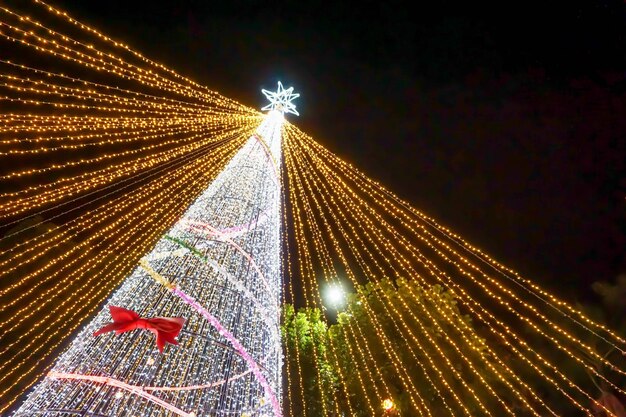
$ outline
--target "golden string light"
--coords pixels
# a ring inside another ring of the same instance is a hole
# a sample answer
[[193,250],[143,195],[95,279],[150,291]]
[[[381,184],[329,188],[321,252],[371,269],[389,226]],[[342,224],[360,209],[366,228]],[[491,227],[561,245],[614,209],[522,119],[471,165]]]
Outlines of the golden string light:
[[[179,108],[193,108],[204,111],[208,113],[215,113],[220,111],[213,106],[166,97],[157,96],[138,91],[121,88],[117,86],[112,86],[100,83],[72,77],[64,74],[38,69],[33,67],[4,60],[0,60],[0,64],[12,67],[14,69],[20,70],[28,74],[45,75],[47,80],[54,79],[58,82],[62,80],[69,81],[72,85],[76,85],[88,87],[97,89],[119,92],[134,97],[140,97],[152,104],[161,105],[164,103],[173,103],[181,106]],[[28,81],[48,85],[48,83],[41,80],[35,80],[31,79],[26,76]],[[110,95],[110,97],[119,98],[115,95]],[[250,112],[250,115],[255,115],[255,112]]]
[[[371,309],[368,303],[364,304],[372,321],[377,329],[377,334],[381,335],[381,339],[387,350],[388,355],[392,360],[396,359],[394,363],[398,372],[402,371],[405,375],[405,377],[410,379],[410,376],[402,365],[403,364],[397,362],[397,356],[395,354],[389,347],[391,344],[390,340],[377,322],[375,314]],[[427,415],[430,415],[430,411],[428,407],[417,391],[415,393],[418,397],[422,406],[425,408]],[[420,368],[424,371],[424,375],[429,379],[428,374],[422,364],[411,349],[413,357],[420,366]],[[354,280],[354,273],[348,270],[348,275]],[[415,389],[411,380],[408,379],[409,387]],[[420,414],[422,413],[421,408],[418,407],[414,401],[417,410]],[[327,234],[332,236],[332,232],[329,228]],[[335,242],[337,241],[333,238],[330,238]]]
[[[292,416],[300,403],[304,417],[319,403],[322,416],[357,414],[361,406],[368,415],[438,415],[561,415],[564,403],[581,414],[616,416],[595,391],[562,364],[571,364],[611,392],[624,395],[625,337],[587,316],[585,312],[511,270],[341,159],[289,123],[282,125],[282,165],[255,130],[266,116],[177,73],[40,0],[34,0],[33,16],[0,5],[0,44],[20,53],[0,59],[0,101],[6,110],[0,116],[0,199],[0,396],[0,412],[4,412],[49,368],[52,356],[83,323],[250,138],[255,134],[284,193],[281,216],[283,251],[282,302],[327,312],[321,292],[323,285],[347,283],[357,291],[349,308],[339,314],[339,324],[325,323],[324,331],[310,328],[295,337],[312,340],[311,358],[306,358],[298,343],[284,343],[287,376],[283,407]],[[314,372],[318,386],[307,389],[306,372]],[[335,387],[323,382],[331,370],[336,377]],[[305,363],[314,363],[315,370],[304,369]]]
[[[452,339],[448,337],[445,331],[439,324],[435,318],[429,313],[428,309],[423,308],[423,312],[425,316],[430,318],[432,322],[439,330],[440,334],[443,334],[450,343],[460,354],[460,355],[466,362],[470,363],[467,357],[461,353],[460,349]],[[424,326],[420,324],[420,319],[413,314],[404,300],[402,295],[400,293],[399,299],[413,318],[414,322],[418,323],[421,329],[424,330]],[[379,252],[380,250],[376,243],[377,238],[369,234],[367,230],[363,230],[365,237],[373,246]],[[372,256],[362,240],[361,244],[365,252],[369,254],[371,260],[370,262],[378,266],[382,273],[385,273]],[[343,212],[348,211],[360,215],[359,208],[352,207],[348,207],[344,209],[338,208],[338,212]],[[400,313],[392,307],[392,309],[404,327],[407,327]],[[403,271],[415,277],[416,272],[405,268]],[[401,273],[393,267],[395,276],[401,276]],[[487,366],[498,374],[498,377],[501,377],[495,369],[487,362]],[[525,400],[520,396],[518,391],[514,390],[517,396],[523,401]],[[388,264],[392,265],[390,259],[386,258],[385,260]],[[420,306],[424,306],[419,299],[417,299]],[[419,345],[419,341],[412,336],[417,344]],[[360,225],[363,221],[367,222],[367,219],[361,219]],[[451,324],[456,328],[454,321],[451,321]],[[471,341],[465,340],[471,347]],[[400,257],[403,256],[395,253],[393,254]],[[360,239],[357,234],[355,236],[359,241]],[[311,172],[313,170],[306,170],[307,172]],[[428,337],[428,335],[425,331],[426,337]],[[535,411],[533,414],[538,415]],[[390,307],[394,305],[390,303]],[[476,375],[480,378],[479,374]]]
[[[68,178],[61,178],[55,181],[25,188],[15,193],[8,193],[0,195],[0,199],[10,196],[32,192],[44,189],[50,190],[33,196],[9,201],[4,204],[0,204],[0,211],[5,211],[4,217],[10,216],[48,204],[73,195],[78,194],[129,176],[166,162],[172,159],[192,152],[214,142],[218,143],[229,137],[233,137],[239,132],[247,132],[249,128],[247,126],[234,132],[227,131],[208,138],[205,133],[198,133],[184,139],[184,142],[192,142],[177,148],[156,153],[151,156],[141,157],[133,161],[125,162],[116,165],[112,164],[105,168]],[[70,183],[67,185],[60,185]]]
[[[409,390],[411,401],[420,415],[423,415],[423,407],[427,415],[431,414],[423,399],[415,388],[411,379],[406,370],[402,365],[397,355],[390,346],[386,337],[382,340],[385,344],[385,349],[398,373],[398,375]],[[318,305],[322,303],[319,297],[319,291],[316,291],[316,285],[315,275],[310,273],[302,278],[309,278],[312,293],[318,295],[313,295],[313,305]],[[303,196],[294,194],[296,187],[292,185],[289,190],[292,196],[291,199],[295,207],[294,213],[295,219],[300,219],[297,208],[297,203]],[[298,183],[298,178],[297,173],[293,168],[289,155],[285,155],[285,161],[290,172],[290,178],[297,180],[294,182]],[[378,333],[385,335],[384,330],[379,326],[375,315],[366,304],[369,316]],[[306,254],[306,239],[302,235],[299,246],[303,247]],[[344,256],[342,255],[340,250],[337,251],[344,265],[348,265]],[[295,223],[301,228],[303,224],[308,223],[304,220],[296,220]],[[349,269],[346,270],[351,279],[356,280]],[[300,263],[306,263],[301,258]],[[418,402],[423,405],[418,406]]]
[[[26,21],[44,29],[50,38],[46,38],[38,35],[32,30],[23,30],[5,22],[0,22],[0,36],[10,41],[22,44],[53,56],[85,66],[92,69],[109,73],[125,79],[137,81],[145,85],[176,93],[189,95],[189,89],[181,86],[167,78],[141,68],[125,61],[112,54],[99,52],[91,45],[87,46],[55,31],[51,30],[36,22],[5,9],[0,9],[19,18],[22,23]],[[11,36],[1,31],[2,27],[6,28],[21,38]],[[73,48],[78,46],[83,48],[83,52]],[[213,99],[218,104],[223,101]],[[96,57],[89,54],[95,51]],[[192,96],[198,96],[196,91]],[[205,96],[201,100],[207,100]],[[115,63],[120,62],[121,66]]]
[[[101,288],[89,284],[98,278],[99,274],[95,273],[83,286],[78,288],[76,292],[80,297],[64,311],[62,307],[70,301],[72,297],[67,299],[53,309],[50,313],[63,312],[51,323],[39,322],[33,327],[20,335],[15,343],[31,334],[42,324],[54,325],[60,323],[55,329],[59,332],[69,325],[68,332],[76,328],[80,322],[75,319],[79,313],[86,314],[79,306],[90,306],[92,312],[96,305],[92,302],[101,298],[103,291],[110,291],[115,281]],[[119,280],[119,275],[132,266],[138,257],[145,253],[145,246],[153,239],[160,236],[158,229],[145,236],[145,240],[130,253],[130,261],[120,262],[121,249],[127,246],[132,235],[137,238],[138,230],[136,225],[131,227],[127,237],[116,240],[116,246],[102,253],[94,260],[95,264],[91,267],[100,269],[100,274],[104,273]],[[163,219],[169,224],[179,217],[181,209],[185,209],[189,202],[195,195],[188,188],[188,180],[199,173],[211,178],[218,169],[208,169],[206,160],[194,161],[196,167],[192,172],[176,171],[171,174],[176,180],[178,191],[182,198],[171,200],[171,204],[175,204],[177,212],[170,214],[168,218]],[[12,381],[0,395],[4,395],[10,390],[36,366],[43,358],[37,360],[31,368],[24,370],[20,368],[31,363],[27,360],[45,347],[49,353],[63,340],[51,345],[49,342],[56,334],[50,334],[44,343],[38,344],[38,339],[47,333],[41,333],[28,341],[22,352],[28,352],[27,356],[19,361],[6,362],[12,364],[13,368],[1,377],[3,381],[19,370],[23,372],[22,376]],[[152,219],[159,219],[159,213],[169,205],[169,199],[164,198],[171,191],[168,189],[159,191],[159,184],[156,184],[158,193],[149,200],[138,205],[121,220],[127,224],[132,225],[131,219],[136,218],[135,211],[140,213],[150,206],[155,206],[154,202],[167,202],[152,215]],[[111,255],[115,255],[105,265],[98,264]],[[185,193],[192,194],[191,196],[183,197]],[[101,231],[107,233],[106,228]]]
[[[358,197],[359,192],[363,190],[369,191],[370,187],[363,186],[366,181],[353,180],[356,185],[358,192],[351,188],[327,190],[324,192],[318,190],[317,194],[323,194],[333,196],[337,196],[324,203],[319,203],[316,205],[319,209],[328,207],[330,205],[329,201],[335,202],[343,200],[349,203],[345,208],[338,207],[333,211],[338,217],[342,217],[344,214],[349,213],[355,215],[354,224],[357,224],[366,236],[369,247],[376,246],[373,242],[380,241],[383,243],[384,249],[379,248],[379,252],[384,252],[390,250],[393,254],[393,260],[384,257],[384,255],[380,255],[382,259],[385,259],[387,265],[391,265],[392,270],[395,270],[394,264],[398,258],[401,265],[407,261],[394,247],[398,247],[398,242],[404,242],[405,248],[410,248],[413,257],[418,253],[423,257],[420,251],[415,252],[416,248],[410,244],[402,234],[398,234],[393,227],[388,224],[381,223],[381,226],[375,226],[366,219],[362,218],[358,213],[360,212],[354,205],[350,206],[348,196],[353,196],[359,199],[354,202],[359,201],[362,207],[367,207],[370,213],[378,213],[372,209],[370,203],[365,202],[365,200],[360,200],[364,197]],[[554,384],[556,388],[560,391],[576,405],[582,410],[590,414],[590,409],[581,405],[579,401],[566,392],[565,389],[572,388],[576,390],[580,394],[584,395],[593,406],[601,408],[607,411],[607,409],[597,402],[594,397],[589,395],[582,388],[575,384],[554,366],[542,356],[530,348],[528,344],[523,342],[523,338],[511,331],[509,327],[505,327],[508,337],[514,336],[513,340],[519,343],[521,347],[536,355],[540,360],[539,364],[547,366],[549,370],[554,372],[556,376],[564,381],[565,385],[556,384],[556,381],[542,371],[531,361],[527,361],[526,357],[522,355],[519,350],[515,350],[516,354],[520,354],[520,358],[524,358],[525,362],[538,372],[541,377]],[[344,162],[331,155],[326,151],[320,157],[316,157],[317,151],[307,147],[308,151],[308,155],[311,159],[308,166],[304,166],[304,160],[300,158],[301,163],[299,165],[298,172],[305,172],[305,176],[312,172],[317,171],[325,180],[326,184],[332,186],[332,182],[337,183],[342,180],[337,176],[337,172],[344,174],[351,172],[346,170],[344,166],[337,166],[334,168],[319,168],[327,163],[332,163],[337,161]],[[543,407],[554,416],[554,412],[532,389],[528,389],[528,383],[521,380],[510,368],[504,367],[507,373],[509,379],[503,379],[504,374],[499,374],[500,379],[519,397],[522,393],[518,389],[513,387],[512,382],[519,385],[526,393],[527,389],[535,402]],[[589,366],[584,361],[584,359],[568,348],[567,345],[562,345],[558,348],[563,350],[583,367]],[[385,228],[380,230],[384,230],[387,234],[391,229],[398,240],[391,244],[386,239],[384,234],[373,232],[378,227]],[[292,149],[304,143],[308,142],[312,143],[312,140],[302,135],[298,135],[292,144]],[[417,279],[420,277],[406,264],[401,269],[404,275],[410,274]],[[422,257],[421,261],[431,272],[435,270],[433,261]],[[602,375],[594,374],[599,378],[603,380],[610,386],[619,392],[620,388],[614,384]],[[387,203],[386,199],[381,198],[377,199],[373,199],[373,193],[367,197],[370,201],[374,200],[378,204],[383,206]],[[554,343],[558,343],[556,339],[541,329],[535,329]],[[549,323],[549,328],[562,334],[566,331],[559,326]],[[570,343],[580,341],[572,336],[565,339]],[[519,297],[510,290],[503,293],[511,297]],[[499,326],[505,326],[502,322],[497,320],[493,315],[489,316],[497,321],[493,322]],[[529,311],[541,314],[537,306],[533,306]],[[472,274],[466,274],[466,269],[461,269],[462,276],[467,276],[472,277]],[[314,195],[317,192],[311,189],[305,192],[305,193]],[[458,287],[463,297],[468,296],[463,291],[462,287]],[[446,259],[444,251],[435,252]],[[488,312],[481,304],[476,303],[475,307],[477,306]],[[360,251],[368,251],[366,246],[361,246]],[[387,210],[388,214],[398,214],[393,210]],[[474,310],[471,311],[479,317],[484,317]],[[375,274],[369,274],[370,279],[375,279]],[[445,273],[438,271],[439,276],[445,276]],[[310,147],[320,147],[315,142]],[[462,338],[464,342],[470,344],[470,341]],[[486,281],[495,284],[495,280],[488,280]],[[375,259],[371,260],[372,264],[376,264]],[[547,316],[540,316],[548,321]],[[513,310],[514,313],[519,314],[517,310]],[[589,372],[593,373],[592,369],[588,368]],[[513,306],[509,303],[504,306]],[[364,224],[368,229],[363,229]],[[506,336],[503,340],[509,340]],[[621,372],[618,368],[615,372]],[[495,334],[503,335],[501,332]],[[366,231],[371,229],[371,233]],[[498,296],[502,301],[502,296]],[[523,302],[519,303],[524,306]],[[563,330],[561,333],[558,329]],[[457,328],[461,334],[463,333]],[[597,357],[592,354],[592,357]],[[424,241],[425,243],[430,241]],[[396,274],[400,274],[398,271]],[[597,352],[593,352],[597,355]]]
[[[0,315],[11,318],[2,321],[0,394],[3,410],[44,372],[40,365],[65,341],[64,333],[71,334],[117,284],[166,227],[171,224],[252,133],[262,119],[259,113],[202,87],[179,84],[173,72],[146,68],[102,52],[96,44],[84,51],[83,45],[33,19],[3,7],[0,13],[0,38],[58,59],[65,67],[61,72],[6,58],[0,61],[0,97],[8,111],[0,115],[0,157],[32,161],[20,169],[3,169],[0,182],[10,186],[0,197],[0,215],[6,225],[15,225],[35,214],[45,214],[47,219],[59,219],[61,223],[41,231],[32,227],[11,232],[0,240],[0,261],[4,283],[0,289]],[[75,75],[73,64],[103,71],[98,73]],[[55,248],[68,247],[62,254]],[[115,78],[126,80],[120,86]]]
[[[550,306],[560,311],[559,307],[564,308],[574,314],[582,321],[593,327],[604,331],[620,344],[626,344],[624,338],[605,326],[592,320],[582,311],[559,299],[552,294],[542,289],[535,283],[522,277],[517,273],[501,264],[464,240],[445,227],[440,225],[433,219],[420,212],[401,199],[378,183],[369,178],[348,163],[337,158],[307,136],[301,137],[326,156],[330,156],[336,166],[349,171],[356,182],[367,188],[371,195],[378,194],[377,201],[383,207],[389,207],[397,214],[405,217],[406,221],[421,229],[443,247],[453,252],[452,246],[438,239],[428,231],[427,226],[433,227],[440,232],[443,239],[447,239],[455,245],[461,244],[464,250],[476,257],[476,259],[496,267],[495,271],[508,278],[508,274],[525,283],[531,288],[554,303]],[[595,333],[592,329],[585,329],[610,345],[622,354],[626,353],[623,348],[606,339],[600,334]],[[419,223],[418,219],[412,218],[411,214],[426,222],[426,226]],[[464,259],[458,252],[454,252],[460,258]],[[583,328],[583,324],[577,323]]]
[[[69,262],[65,263],[63,268],[59,270],[32,284],[27,281],[30,279],[36,278],[44,272],[55,263],[67,258],[72,252],[67,252],[60,256],[54,258],[43,267],[25,276],[17,283],[3,291],[4,294],[21,286],[28,286],[28,290],[22,291],[20,295],[2,306],[0,312],[19,302],[23,298],[28,296],[37,289],[37,287],[53,279],[74,263],[79,262],[82,257],[76,258]],[[40,299],[37,303],[38,307],[34,309],[27,306],[21,310],[13,312],[22,317],[15,325],[19,324],[25,319],[34,314],[54,298],[48,298],[50,292],[58,288],[63,288],[69,281],[72,275],[66,275],[63,279],[59,280],[55,285],[41,294]],[[128,207],[132,207],[139,202],[134,199],[130,199],[123,203],[110,204],[110,209],[105,208],[105,213],[111,215],[111,209],[122,212]],[[93,235],[79,245],[73,246],[72,250],[80,249],[83,246],[87,245],[92,240],[99,238],[98,235]],[[64,240],[55,242],[57,245],[71,239],[76,234],[69,234]],[[90,222],[97,225],[92,215],[90,218]],[[78,230],[84,230],[85,226],[77,225]],[[22,265],[19,264],[6,271],[10,271]],[[32,261],[34,257],[30,256],[27,261]],[[30,313],[22,315],[28,309]],[[0,330],[4,327],[3,323],[0,327]],[[65,230],[72,231],[71,227]]]
[[[565,349],[569,356],[571,356],[580,363],[587,368],[587,369],[598,377],[606,382],[619,392],[621,392],[621,388],[615,386],[609,381],[605,380],[604,376],[598,374],[596,370],[590,367],[590,365],[585,365],[582,360],[578,356],[567,350],[563,346],[559,345],[559,349]],[[538,327],[534,326],[537,331],[544,335],[551,340],[557,343],[554,338],[552,338],[541,331]],[[572,385],[572,384],[571,381],[568,381],[568,384]],[[621,370],[617,369],[617,371],[621,373]],[[557,369],[553,366],[550,366],[555,369]]]
[[[283,264],[283,274],[288,273],[288,279],[283,279],[283,296],[285,301],[288,293],[292,306],[295,302],[295,294],[293,282],[293,278],[295,275],[294,267],[292,261],[291,253],[287,231],[289,225],[287,217],[287,211],[286,200],[283,198],[281,202],[281,211],[283,234],[283,238],[285,254]],[[306,399],[304,388],[303,373],[301,365],[301,355],[298,343],[294,343],[294,350],[297,367],[297,381],[299,397],[303,405],[303,414],[305,417],[307,408]],[[286,361],[287,375],[287,388],[288,398],[287,409],[293,412],[292,404],[296,396],[293,387],[293,377],[290,371],[289,360]],[[285,176],[283,171],[281,171],[281,188],[284,190],[288,184],[284,181]],[[286,351],[286,355],[289,355],[289,344],[285,343]],[[289,291],[285,291],[287,280],[290,284],[287,287]],[[284,137],[284,129],[282,133]]]
[[[333,263],[319,231],[318,229],[313,229],[312,232],[316,246],[316,252],[325,258],[325,262],[322,264],[325,271],[325,276],[327,280],[333,281],[337,277],[337,273],[333,266]],[[366,339],[364,338],[360,328],[357,323],[355,327],[357,328],[364,343],[367,354],[362,357],[372,358],[372,354]],[[385,380],[380,373],[378,368],[374,366],[379,378],[389,395],[389,388]],[[359,369],[357,368],[358,379],[361,384],[361,389],[365,392],[366,390],[362,375],[360,373]],[[288,137],[286,137],[285,145],[287,153],[292,149],[288,141]],[[289,167],[292,167],[289,153],[287,156],[287,163]],[[363,356],[363,348],[357,343],[357,348]],[[368,400],[368,405],[372,413],[374,413],[373,407],[371,405]],[[352,324],[350,322],[349,330],[354,331]],[[349,403],[349,393],[346,392],[346,397]],[[336,349],[331,342],[331,349]],[[352,352],[350,344],[347,344],[351,352]],[[307,210],[307,214],[310,216],[310,211]],[[377,395],[379,394],[374,383]],[[339,376],[343,379],[341,371]],[[366,370],[369,371],[369,369],[366,365]],[[293,199],[297,201],[297,196]],[[292,175],[291,177],[298,178]],[[351,408],[350,403],[348,408]],[[310,207],[306,206],[307,209]]]
[[210,90],[206,87],[178,74],[171,69],[161,64],[149,59],[121,42],[116,41],[98,31],[94,28],[84,24],[70,17],[67,13],[55,8],[40,0],[34,0],[34,2],[43,6],[49,11],[61,17],[71,24],[81,29],[94,35],[100,40],[104,41],[108,44],[128,52],[148,65],[150,69],[146,70],[150,73],[163,71],[179,80],[188,88],[192,91],[201,91],[223,106],[231,108],[237,112],[244,110],[255,113],[253,110],[225,97],[221,96],[215,92]]
[[[24,246],[32,244],[32,240],[28,240],[11,247],[8,251],[2,254],[5,254],[9,252],[17,252],[15,255],[5,261],[0,263],[0,266],[5,266],[7,262],[14,261],[21,256],[27,255],[29,251],[36,249],[36,247],[32,247],[20,252],[16,251]],[[158,172],[162,172],[167,165],[176,164],[181,163],[174,160],[162,165],[158,167],[158,169],[153,168],[152,170],[145,172],[149,173],[149,177],[153,176]],[[84,230],[94,223],[88,220],[78,225],[79,230]],[[106,210],[115,209],[119,210],[120,208],[112,204],[112,202],[107,202],[106,206],[110,206],[111,208],[104,207],[103,209]],[[102,208],[99,208],[94,211],[85,214],[83,217],[87,216],[87,218],[96,214]],[[199,153],[198,149],[185,155],[185,159],[190,155],[198,154]],[[129,184],[124,184],[120,189],[127,188],[131,186],[132,182]],[[5,268],[5,269],[1,272],[5,274],[12,271]],[[106,195],[104,196],[100,196],[95,199],[89,200],[92,201],[104,198]],[[138,173],[133,176],[138,178],[141,176]],[[114,188],[112,192],[116,192],[119,190],[118,188]],[[77,220],[74,220],[67,224],[69,225]],[[78,207],[74,207],[68,211],[76,209]],[[130,177],[126,179],[133,179],[133,177]],[[137,183],[137,180],[133,181]],[[232,147],[232,143],[230,146]]]

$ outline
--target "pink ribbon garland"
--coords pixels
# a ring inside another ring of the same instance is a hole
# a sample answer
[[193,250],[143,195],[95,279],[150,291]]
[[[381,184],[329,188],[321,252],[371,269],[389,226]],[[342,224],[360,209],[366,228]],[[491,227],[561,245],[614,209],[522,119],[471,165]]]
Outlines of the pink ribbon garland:
[[68,373],[64,373],[53,371],[49,371],[48,376],[52,378],[80,380],[86,380],[120,388],[137,395],[163,407],[176,414],[183,417],[196,417],[196,413],[188,413],[165,401],[145,391],[140,387],[124,383],[124,382],[108,377],[87,375]]
[[234,335],[227,330],[223,325],[192,297],[181,290],[149,266],[145,260],[141,260],[140,265],[153,279],[167,288],[202,315],[212,326],[218,330],[218,333],[227,339],[235,350],[246,362],[249,368],[263,387],[266,396],[270,398],[270,401],[274,410],[275,417],[282,417],[280,405],[272,388],[261,371],[260,367]]
[[204,222],[190,221],[186,221],[185,224],[191,224],[197,228],[206,229],[202,232],[207,232],[211,235],[224,242],[228,243],[232,246],[244,256],[250,263],[253,268],[258,274],[267,290],[270,294],[274,294],[269,284],[264,275],[251,255],[229,237],[221,232],[217,229],[209,224]]
[[[234,238],[252,230],[266,221],[268,217],[267,210],[260,213],[258,218],[248,223],[217,230],[217,235],[229,238]],[[207,223],[195,220],[182,219],[181,224],[192,230],[205,232],[205,227]]]
[[276,183],[279,184],[279,173],[277,165],[272,154],[271,155],[271,151],[266,143],[258,133],[254,133],[252,136],[260,143],[263,149],[268,157],[268,159],[273,169],[274,174]]
[[192,297],[175,287],[170,290],[203,316],[218,332],[222,336],[228,340],[232,346],[246,362],[249,368],[255,376],[263,388],[267,397],[269,398],[276,417],[282,417],[280,404],[271,386],[261,371],[260,367],[235,336],[222,325],[218,319],[213,316],[201,305]]

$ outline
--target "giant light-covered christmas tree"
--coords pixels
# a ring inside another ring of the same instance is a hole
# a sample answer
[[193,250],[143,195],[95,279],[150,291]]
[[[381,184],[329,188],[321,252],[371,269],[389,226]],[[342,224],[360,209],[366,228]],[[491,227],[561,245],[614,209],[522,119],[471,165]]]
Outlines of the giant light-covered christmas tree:
[[[0,412],[13,416],[88,417],[134,416],[325,417],[413,416],[434,417],[565,416],[622,417],[626,416],[626,339],[619,314],[595,317],[597,312],[568,302],[503,264],[335,154],[282,117],[295,112],[292,89],[265,92],[271,102],[267,116],[219,94],[150,59],[41,0],[0,7],[0,271]],[[323,292],[340,286],[349,293],[334,325],[326,321]],[[52,366],[53,357],[66,341],[70,346]],[[619,288],[603,283],[603,291],[614,292]],[[279,333],[279,304],[285,306]],[[72,341],[74,331],[92,320]],[[281,275],[287,277],[281,298]],[[368,120],[355,120],[365,128]]]
[[[279,330],[281,278],[280,263],[281,183],[278,166],[281,156],[281,130],[284,113],[297,113],[291,101],[299,96],[280,84],[277,92],[263,91],[271,102],[265,109],[270,111],[259,128],[210,186],[145,257],[97,315],[81,332],[59,359],[53,369],[31,394],[14,416],[41,415],[48,416],[85,415],[93,416],[226,415],[280,415],[281,375],[282,356]],[[132,310],[142,317],[184,317],[186,321],[178,338],[179,346],[167,346],[163,354],[159,352],[149,332],[136,330],[118,335],[109,332],[96,338],[93,333],[110,321],[110,305]]]

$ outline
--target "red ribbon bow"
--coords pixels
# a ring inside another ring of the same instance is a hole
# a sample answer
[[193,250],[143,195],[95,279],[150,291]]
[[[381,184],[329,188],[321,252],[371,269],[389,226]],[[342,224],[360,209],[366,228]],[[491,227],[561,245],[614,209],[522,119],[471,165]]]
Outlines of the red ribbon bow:
[[94,333],[95,337],[107,332],[114,331],[119,334],[136,329],[145,329],[150,331],[156,335],[156,343],[159,350],[162,354],[166,342],[175,345],[179,344],[175,339],[181,331],[182,327],[185,322],[185,318],[165,318],[161,317],[153,318],[141,318],[136,312],[115,306],[109,306],[110,313],[113,319],[113,323],[110,323]]

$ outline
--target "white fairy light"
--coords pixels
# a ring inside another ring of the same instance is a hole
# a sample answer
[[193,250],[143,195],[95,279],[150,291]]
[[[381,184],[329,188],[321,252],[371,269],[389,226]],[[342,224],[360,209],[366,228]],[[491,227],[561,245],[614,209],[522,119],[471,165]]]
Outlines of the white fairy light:
[[295,106],[292,101],[301,95],[297,93],[293,93],[293,87],[285,89],[280,81],[278,81],[278,88],[276,92],[273,92],[268,90],[262,89],[262,92],[271,103],[262,108],[262,110],[277,110],[284,114],[289,113],[299,116]]
[[[72,414],[119,416],[179,415],[185,417],[200,415],[275,415],[265,391],[244,360],[223,335],[187,304],[159,284],[142,268],[136,268],[112,296],[107,304],[81,332],[57,361],[50,375],[38,384],[14,416],[56,416]],[[279,90],[274,94],[271,109],[262,124],[209,187],[189,208],[183,216],[143,259],[147,265],[196,300],[233,335],[258,365],[277,397],[281,398],[282,355],[279,332],[281,277],[280,249],[281,193],[276,167],[281,158],[280,132],[284,112],[297,114],[291,100],[299,96],[279,83]],[[92,333],[111,320],[108,305],[120,306],[134,311],[143,317],[183,317],[187,319],[176,346],[168,345],[163,354],[158,353],[151,333],[144,331],[134,331],[118,335],[110,333],[95,338]]]

